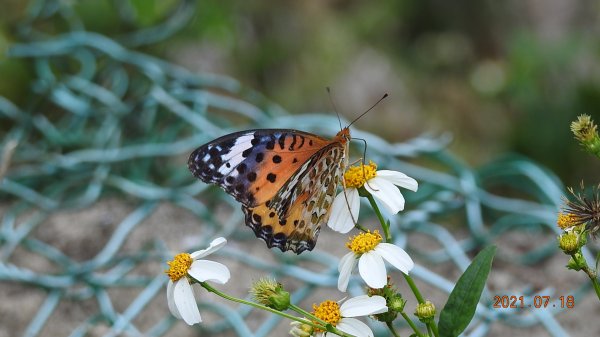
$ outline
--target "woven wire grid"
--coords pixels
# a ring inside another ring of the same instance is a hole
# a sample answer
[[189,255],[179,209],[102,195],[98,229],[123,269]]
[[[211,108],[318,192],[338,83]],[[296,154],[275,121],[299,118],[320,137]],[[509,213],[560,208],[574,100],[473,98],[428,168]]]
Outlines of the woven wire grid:
[[[297,256],[268,250],[244,225],[239,205],[222,191],[195,180],[187,171],[186,156],[196,147],[216,137],[237,130],[264,127],[295,128],[326,135],[334,134],[339,124],[333,113],[290,116],[280,107],[230,77],[192,73],[176,65],[133,49],[168,37],[189,19],[193,2],[185,0],[163,24],[124,36],[111,38],[84,30],[69,6],[57,1],[33,1],[19,30],[23,40],[11,46],[9,57],[26,60],[33,72],[29,104],[20,107],[0,96],[3,176],[0,185],[1,217],[0,280],[22,292],[35,291],[43,296],[23,328],[9,335],[43,336],[60,310],[83,303],[92,307],[83,318],[68,327],[70,336],[100,335],[163,336],[175,331],[182,336],[181,324],[166,311],[164,263],[172,257],[172,249],[192,249],[204,246],[215,236],[228,236],[230,244],[219,253],[238,268],[289,280],[295,303],[310,298],[320,289],[335,290],[338,256],[321,248],[323,236],[314,251]],[[353,128],[352,134],[368,142],[368,156],[382,167],[397,169],[420,181],[419,193],[407,195],[407,210],[390,218],[396,239],[418,262],[412,273],[419,283],[449,294],[458,275],[467,267],[473,254],[486,245],[498,243],[505,234],[514,230],[532,233],[541,238],[541,243],[519,252],[500,249],[495,264],[532,265],[557,255],[554,222],[564,188],[550,172],[523,158],[509,156],[474,170],[446,150],[449,138],[423,136],[400,143],[390,143],[370,133]],[[212,317],[194,330],[211,335],[269,336],[282,321],[278,316],[256,316],[252,309],[200,296],[199,303],[203,317]],[[472,323],[464,336],[486,336],[495,324],[526,328],[538,325],[553,336],[568,336],[555,317],[565,309],[532,310],[492,309],[492,293],[486,289]],[[54,228],[57,214],[76,214],[60,228],[71,230],[94,223],[80,219],[99,205],[107,207],[114,225],[92,227],[88,241],[101,246],[86,256],[72,256],[62,242],[46,239],[43,228]],[[171,205],[173,217],[190,219],[197,234],[189,239],[177,236],[183,232],[163,217],[153,220],[165,205]],[[35,21],[59,16],[68,22],[69,31],[51,37],[33,29]],[[154,222],[162,222],[162,231],[146,237],[134,250],[127,243],[135,231]],[[526,296],[528,303],[535,294],[554,294],[552,287],[524,289],[497,289],[493,292]],[[572,292],[577,300],[587,295],[590,288],[583,282]],[[352,279],[349,292],[354,295],[362,292],[360,280]],[[377,336],[387,335],[382,325],[370,322]],[[17,307],[12,315],[3,315],[1,326],[12,326],[8,320],[19,312]],[[437,266],[451,266],[452,277],[439,272]],[[245,290],[235,289],[236,278],[230,290],[243,297]],[[179,237],[168,244],[161,234]],[[263,253],[259,256],[248,254],[248,247]],[[122,288],[130,291],[124,299],[118,297]],[[42,267],[27,261],[44,260]],[[358,156],[362,150],[359,145],[354,150]]]

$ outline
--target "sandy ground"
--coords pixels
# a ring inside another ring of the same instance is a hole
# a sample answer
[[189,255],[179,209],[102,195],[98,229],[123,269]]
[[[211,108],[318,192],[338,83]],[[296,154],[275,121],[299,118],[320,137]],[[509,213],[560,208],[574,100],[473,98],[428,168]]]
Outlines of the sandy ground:
[[[134,207],[126,201],[114,199],[99,202],[91,208],[75,211],[65,211],[54,214],[36,228],[30,236],[50,245],[77,261],[85,261],[95,256],[106,244],[120,221],[125,218]],[[499,257],[495,260],[488,285],[491,293],[511,295],[527,287],[536,290],[550,287],[555,290],[554,297],[565,295],[586,281],[583,274],[565,270],[566,257],[560,253],[534,266],[519,266]],[[162,203],[153,214],[131,232],[119,253],[124,255],[137,253],[154,240],[161,240],[173,251],[184,249],[199,241],[208,230],[202,226],[202,221],[190,213],[172,205]],[[3,282],[0,291],[0,337],[21,336],[47,296],[47,291],[24,283]],[[42,330],[41,336],[67,336],[90,316],[99,312],[98,302],[92,299],[81,301],[62,299]],[[577,300],[573,309],[566,309],[557,316],[558,323],[572,336],[579,337],[600,336],[599,302],[590,291],[585,298]],[[263,272],[227,258],[216,258],[228,265],[232,271],[232,280],[222,289],[234,295],[243,297],[252,281],[266,275]],[[62,272],[46,259],[21,247],[7,261],[17,266],[41,273],[55,274]],[[247,237],[250,230],[241,224],[238,231],[229,237],[228,246],[272,262],[276,256],[260,241],[235,239],[241,235]],[[141,331],[146,331],[168,314],[165,292],[161,290],[134,322]],[[546,237],[515,232],[506,234],[498,243],[499,253],[505,256],[526,251],[532,242],[552,239],[550,234]],[[527,328],[514,327],[502,322],[494,322],[488,336],[550,336],[547,329],[539,325]],[[113,306],[119,312],[123,312],[140,293],[140,288],[114,287],[107,290]],[[324,228],[316,249],[326,250],[337,256],[342,256],[344,239]],[[166,335],[171,336],[236,336],[232,333],[213,334],[178,322]],[[156,260],[142,263],[131,272],[137,275],[153,277],[161,272],[166,266]],[[300,304],[307,309],[314,303],[326,298],[342,298],[343,294],[332,288],[318,290]],[[432,266],[413,255],[416,261],[450,279],[457,279],[458,273],[453,264],[448,263]],[[441,309],[446,294],[418,280],[422,292]],[[438,245],[429,238],[415,234],[409,243],[414,247],[437,249]],[[245,321],[253,331],[270,315],[261,312],[251,314]],[[401,277],[395,273],[394,278],[409,300],[407,307],[411,313],[415,304]],[[90,329],[88,336],[102,336],[111,330],[106,324],[98,324]],[[269,336],[286,336],[290,323],[282,320]],[[291,292],[303,284],[297,280],[282,277],[282,281]],[[196,294],[198,298],[223,304],[223,300],[199,290]],[[544,309],[533,309],[523,312],[524,315],[544,315]],[[242,215],[239,209],[227,210],[223,214]],[[215,317],[206,312],[203,316],[207,322]],[[74,293],[81,284],[76,284],[69,289]],[[410,335],[408,330],[400,329],[402,336]]]

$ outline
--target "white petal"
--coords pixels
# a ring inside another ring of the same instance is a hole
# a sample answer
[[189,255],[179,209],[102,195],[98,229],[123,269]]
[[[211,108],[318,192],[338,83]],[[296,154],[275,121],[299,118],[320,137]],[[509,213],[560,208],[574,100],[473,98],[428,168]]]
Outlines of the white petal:
[[219,237],[215,239],[210,243],[209,247],[203,250],[197,251],[191,254],[192,259],[198,259],[207,256],[223,247],[227,242],[227,241],[224,237]]
[[179,313],[175,304],[174,295],[174,285],[173,281],[169,279],[167,287],[167,294],[168,306],[170,311],[172,315],[179,319],[181,319],[181,315]]
[[414,267],[414,263],[410,256],[401,248],[392,244],[386,243],[379,243],[375,249],[375,251],[381,255],[384,259],[396,268],[404,273],[408,275],[409,271]]
[[358,217],[360,208],[360,197],[357,188],[347,188],[344,196],[344,191],[338,194],[334,200],[331,209],[331,215],[328,222],[328,226],[333,230],[342,233],[348,233],[355,225],[354,221],[358,221]]
[[387,276],[384,262],[382,258],[378,253],[374,251],[369,252],[365,253],[359,258],[359,273],[365,282],[369,287],[378,289],[384,287],[387,282]]
[[230,272],[228,268],[224,265],[220,263],[212,261],[206,260],[198,260],[193,262],[188,272],[192,277],[201,282],[210,281],[215,282],[221,284],[225,284],[230,278]]
[[187,279],[185,277],[175,282],[174,287],[174,299],[175,305],[181,317],[188,325],[192,325],[201,322],[201,317],[195,300],[194,295],[192,288]]
[[401,172],[388,170],[377,171],[377,176],[385,179],[400,187],[408,189],[412,191],[417,191],[418,187],[418,182],[414,179]]
[[339,263],[338,268],[339,273],[338,284],[338,289],[343,292],[345,292],[347,288],[352,271],[357,264],[357,260],[355,256],[354,252],[350,252],[343,256]]
[[369,297],[368,295],[361,295],[349,299],[343,303],[340,307],[340,312],[342,317],[352,317],[363,316],[386,312],[388,311],[386,304],[386,300],[381,296],[377,295]]
[[336,327],[337,328],[342,331],[357,337],[373,337],[374,335],[372,330],[364,323],[356,319],[352,318],[342,318]]
[[378,177],[374,177],[367,182],[364,186],[372,195],[381,201],[383,205],[390,213],[395,214],[404,209],[404,205],[405,201],[404,198],[399,190],[395,185],[384,178]]

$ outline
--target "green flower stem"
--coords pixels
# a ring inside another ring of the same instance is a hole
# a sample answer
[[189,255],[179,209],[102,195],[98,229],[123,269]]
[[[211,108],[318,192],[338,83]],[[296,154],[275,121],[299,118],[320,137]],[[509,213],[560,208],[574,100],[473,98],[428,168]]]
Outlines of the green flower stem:
[[[386,242],[391,242],[392,240],[391,233],[389,229],[389,223],[385,221],[382,214],[375,201],[373,196],[368,192],[366,196],[369,201],[379,220],[381,225],[384,232]],[[410,276],[403,273],[403,275],[415,296],[419,303],[424,303],[425,300],[418,289],[416,285]],[[437,327],[435,322],[433,320],[431,323],[427,323],[428,330],[433,332],[436,337],[439,336]]]
[[433,332],[434,336],[439,337],[439,333],[437,325],[434,323],[432,324],[427,326],[430,326],[431,330],[433,330]]
[[594,287],[596,294],[600,301],[600,283],[599,283],[597,278],[592,278],[591,281]]
[[424,335],[420,332],[418,328],[410,318],[405,312],[402,312],[401,314],[402,316],[408,324],[413,330],[418,337],[424,337]]
[[438,330],[437,325],[433,319],[432,320],[431,322],[426,324],[429,334],[431,337],[431,332],[433,332],[433,336],[438,337],[439,337],[439,333]]
[[391,234],[389,229],[389,225],[384,219],[375,201],[373,196],[369,193],[367,197],[380,222],[382,226],[383,232],[384,232],[385,242],[390,242],[392,239]]
[[418,301],[418,303],[425,303],[425,299],[424,298],[421,294],[414,281],[411,276],[406,274],[402,274],[415,296]]
[[194,279],[198,283],[208,291],[228,300],[250,306],[267,311],[298,322],[312,326],[312,327],[321,329],[324,327],[310,321],[291,315],[282,312],[268,307],[257,303],[245,300],[227,295],[214,288],[205,282],[200,282]]
[[392,322],[386,322],[386,324],[388,328],[393,335],[395,337],[400,337],[398,333],[395,330],[393,326]]
[[570,254],[571,258],[575,265],[573,269],[577,270],[581,270],[586,273],[591,281],[597,296],[600,301],[600,284],[598,278],[597,271],[590,269],[583,255],[580,250],[576,253]]
[[298,313],[303,316],[308,317],[312,320],[317,321],[323,325],[321,326],[326,326],[328,323],[315,316],[311,313],[293,304],[290,304],[289,309],[294,311]]
[[[586,261],[584,259],[581,268],[587,275],[590,279],[591,281],[597,296],[600,301],[600,284],[597,277],[597,272],[589,268]],[[583,255],[580,255],[582,258],[583,259]]]
[[253,302],[230,296],[214,288],[205,282],[200,282],[194,279],[198,283],[208,291],[213,293],[221,297],[231,301],[247,305],[270,312],[292,320],[297,321],[303,324],[306,324],[314,328],[328,331],[342,337],[355,337],[354,335],[348,334],[341,331],[333,327],[327,323],[315,317],[311,314],[297,307],[292,305],[290,306],[292,309],[297,308],[304,314],[314,318],[320,322],[324,323],[323,325],[317,324],[309,320],[304,319],[291,315],[285,313],[260,304]]

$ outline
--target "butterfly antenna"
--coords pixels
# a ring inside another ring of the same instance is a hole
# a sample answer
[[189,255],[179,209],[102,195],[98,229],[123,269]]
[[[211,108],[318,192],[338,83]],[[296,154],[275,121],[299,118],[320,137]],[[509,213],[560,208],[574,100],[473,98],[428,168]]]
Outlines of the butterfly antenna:
[[331,91],[330,87],[326,87],[330,101],[330,102],[332,105],[337,116],[340,128],[340,130],[343,129],[340,117],[334,101],[332,97]]
[[384,99],[389,96],[388,95],[387,93],[386,93],[372,106],[356,118],[348,125],[348,127],[352,125],[355,122],[362,117],[367,113],[370,111],[376,106]]

